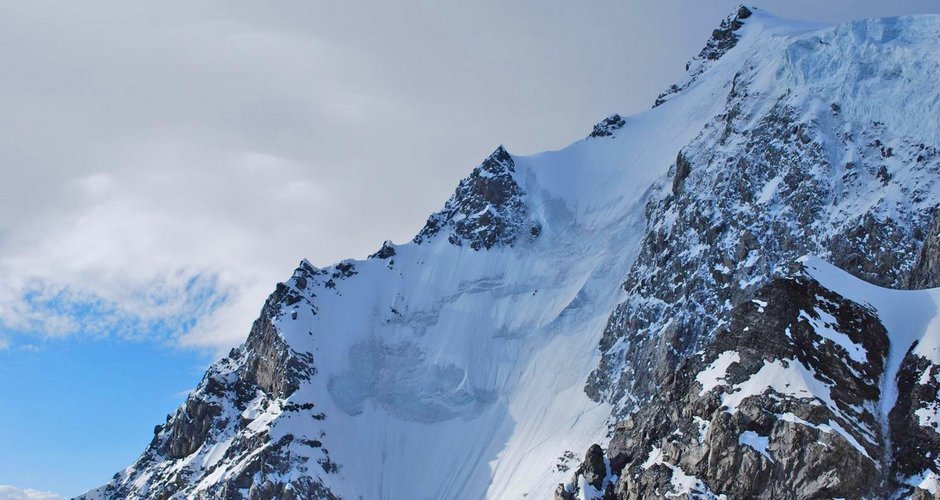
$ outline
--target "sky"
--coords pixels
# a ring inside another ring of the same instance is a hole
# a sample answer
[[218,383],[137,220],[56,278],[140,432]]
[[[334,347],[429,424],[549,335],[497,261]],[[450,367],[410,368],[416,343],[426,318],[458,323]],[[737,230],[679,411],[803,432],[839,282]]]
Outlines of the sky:
[[[99,484],[134,461],[152,437],[152,429],[180,404],[211,361],[244,339],[267,294],[304,258],[321,267],[345,258],[365,258],[387,239],[406,243],[450,195],[459,180],[501,143],[516,155],[560,148],[587,135],[594,124],[613,112],[628,115],[648,110],[657,94],[681,76],[685,64],[738,2],[619,1],[341,2],[308,1],[0,2],[0,181],[0,486],[0,498],[36,498],[40,491],[72,496]],[[780,17],[826,22],[940,11],[936,1],[797,1],[755,3]]]

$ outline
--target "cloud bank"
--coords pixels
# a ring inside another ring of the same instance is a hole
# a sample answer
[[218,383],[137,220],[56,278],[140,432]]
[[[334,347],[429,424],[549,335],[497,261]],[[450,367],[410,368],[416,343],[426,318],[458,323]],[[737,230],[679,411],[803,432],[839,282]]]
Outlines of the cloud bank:
[[64,500],[67,498],[54,493],[44,492],[27,488],[23,489],[5,485],[0,485],[0,500]]
[[[482,3],[436,7],[425,2],[386,4],[286,1],[273,5],[254,2],[101,2],[94,5],[37,0],[0,5],[0,62],[6,70],[0,93],[0,349],[16,348],[41,339],[74,336],[118,336],[221,350],[240,342],[275,281],[286,278],[302,257],[322,266],[346,257],[364,257],[387,239],[407,241],[450,194],[457,181],[501,142],[516,154],[556,148],[588,133],[595,122],[613,112],[629,113],[648,108],[654,96],[682,73],[682,62],[696,52],[714,25],[738,2],[599,2],[584,6],[553,0],[539,5]],[[878,15],[879,2],[860,2],[829,17]],[[826,7],[807,2],[780,4],[782,16],[812,7],[811,18],[824,18]]]

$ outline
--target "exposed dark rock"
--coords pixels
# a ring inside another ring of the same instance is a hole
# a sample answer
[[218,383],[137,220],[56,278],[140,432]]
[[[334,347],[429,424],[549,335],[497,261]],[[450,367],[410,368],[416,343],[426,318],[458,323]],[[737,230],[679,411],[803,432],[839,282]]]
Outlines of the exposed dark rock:
[[[885,133],[879,126],[848,137],[839,124],[802,119],[784,92],[769,108],[744,113],[748,100],[749,74],[739,74],[724,111],[678,156],[671,186],[661,182],[647,204],[647,230],[637,258],[623,285],[629,297],[611,316],[599,344],[604,356],[584,388],[590,397],[620,403],[624,414],[655,393],[661,380],[674,370],[681,358],[701,348],[734,307],[752,297],[754,292],[801,255],[820,255],[859,278],[886,287],[905,287],[913,269],[920,253],[936,254],[924,243],[933,207],[928,191],[940,189],[940,163],[936,154],[916,143],[899,139],[875,141]],[[889,188],[901,194],[899,199],[882,198],[873,205],[859,199],[876,186],[882,189],[877,166],[884,160],[906,165],[906,180],[889,179]],[[846,166],[831,163],[820,139],[863,162],[840,179]],[[889,161],[882,156],[889,146],[893,152]],[[860,211],[848,211],[846,207],[866,207]]]
[[[624,281],[626,300],[611,314],[599,345],[602,359],[584,388],[590,397],[615,406],[608,447],[594,444],[577,464],[581,450],[564,452],[553,470],[574,476],[554,491],[555,500],[571,500],[590,490],[606,500],[633,498],[855,498],[928,497],[918,480],[940,475],[940,422],[934,421],[940,402],[940,368],[912,351],[904,358],[898,377],[897,404],[884,420],[888,336],[872,310],[822,287],[792,262],[804,254],[818,255],[862,279],[887,287],[940,287],[940,214],[936,211],[940,158],[936,148],[899,136],[880,122],[853,123],[853,102],[806,105],[807,96],[752,88],[760,75],[745,63],[728,83],[724,107],[690,144],[680,147],[673,168],[644,192],[646,228],[635,259]],[[317,315],[316,293],[328,293],[328,299],[355,294],[356,265],[349,260],[322,271],[303,261],[291,279],[279,285],[266,302],[244,345],[213,365],[185,403],[154,430],[153,440],[137,462],[95,493],[104,498],[338,498],[325,484],[350,479],[329,450],[346,443],[325,432],[341,415],[327,415],[308,384],[317,377],[317,345],[305,343],[325,316],[301,325],[306,314]],[[413,241],[418,244],[440,239],[476,250],[515,245],[542,236],[542,225],[528,210],[540,210],[521,188],[541,189],[502,146],[465,177],[442,210],[431,216]],[[752,11],[741,6],[716,29],[702,51],[688,64],[686,77],[657,98],[656,107],[690,86],[738,44]],[[413,332],[420,337],[439,317],[414,308],[399,295],[391,302],[367,303],[390,323],[409,317],[422,325]],[[614,114],[593,127],[592,140],[625,133],[626,119]],[[376,372],[374,386],[413,368],[415,356]],[[499,294],[545,294],[499,278]],[[372,257],[393,268],[396,247],[388,241]],[[822,329],[849,341],[843,344],[819,334]],[[585,141],[577,147],[602,147],[614,143]],[[552,222],[550,236],[572,227]]]
[[[288,282],[279,284],[265,303],[244,344],[213,365],[183,405],[161,425],[156,427],[153,440],[129,472],[117,473],[111,483],[97,490],[98,498],[116,499],[133,498],[211,498],[236,499],[311,498],[332,500],[338,498],[313,477],[288,472],[307,469],[311,456],[316,457],[317,466],[336,471],[341,466],[333,462],[320,440],[304,438],[297,439],[289,433],[273,441],[267,430],[257,431],[249,427],[255,417],[245,417],[243,412],[250,407],[285,412],[312,411],[316,406],[311,402],[286,401],[300,386],[317,373],[313,354],[292,349],[280,334],[276,322],[289,313],[293,316],[304,308],[315,314],[314,289],[325,286],[326,273],[303,261]],[[215,446],[221,446],[222,454],[210,467],[197,469],[184,464],[195,455],[208,453]],[[197,491],[193,489],[199,481],[220,467],[232,472],[210,486]],[[348,277],[356,273],[352,264],[341,264],[336,267],[341,277]],[[310,422],[317,422],[326,417],[318,412]]]
[[[940,406],[940,367],[913,353],[908,353],[903,360],[899,371],[897,383],[898,390],[897,403],[890,413],[891,443],[890,456],[894,476],[903,478],[919,476],[925,472],[940,474],[940,423],[928,417]],[[924,494],[923,490],[913,488],[901,485],[903,495]],[[917,415],[919,411],[927,410],[924,416]]]
[[390,241],[386,240],[383,244],[380,250],[368,256],[371,259],[388,259],[396,255],[394,244]]
[[335,271],[332,275],[332,278],[336,279],[343,278],[347,278],[352,276],[358,273],[355,268],[354,264],[350,262],[342,262],[335,265]]
[[673,194],[678,194],[681,190],[683,181],[687,178],[691,171],[691,165],[687,159],[680,152],[676,159],[675,172],[673,179],[672,190]]
[[[877,498],[897,487],[881,473],[884,441],[877,415],[873,413],[881,396],[879,384],[888,350],[888,335],[876,316],[866,307],[840,297],[804,275],[776,280],[756,293],[755,299],[734,307],[730,322],[701,353],[682,360],[675,371],[663,377],[654,396],[615,428],[607,453],[613,474],[621,476],[616,488],[617,499],[665,498],[678,495],[707,498],[723,494],[730,498],[800,499],[805,498]],[[804,397],[781,386],[782,393],[772,387],[773,379],[767,379],[768,387],[742,385],[768,365],[801,367],[820,384],[828,387],[831,402]],[[827,326],[865,348],[866,358],[855,362],[842,347],[819,336],[813,323],[821,321],[820,313],[836,320]],[[586,470],[599,460],[590,451],[581,469]],[[739,401],[733,397],[745,389],[755,392]],[[716,366],[724,367],[723,373],[710,373]],[[922,449],[937,449],[931,440]],[[702,379],[716,385],[703,388]],[[680,484],[693,485],[681,491]]]
[[610,137],[614,136],[614,132],[624,126],[626,122],[619,114],[615,114],[606,118],[594,126],[593,130],[589,137],[593,138],[604,137]]
[[596,489],[600,490],[603,486],[603,482],[607,474],[603,450],[599,445],[595,444],[589,448],[582,466],[582,473],[586,481]]
[[717,29],[713,30],[712,35],[699,55],[700,58],[712,60],[716,60],[723,56],[726,52],[735,46],[739,38],[736,32],[744,25],[743,21],[752,15],[752,11],[745,6],[739,6],[733,17],[730,17],[724,20]]
[[564,484],[558,484],[558,485],[554,494],[554,500],[575,500],[576,496],[573,491],[569,491],[568,487]]
[[431,216],[424,227],[413,240],[417,243],[424,243],[443,231],[447,232],[449,242],[457,246],[467,243],[473,250],[488,249],[496,245],[511,245],[519,238],[520,231],[528,231],[533,225],[528,219],[527,210],[524,201],[524,193],[514,178],[515,167],[512,157],[501,145],[493,154],[471,172],[470,176],[461,181],[455,193],[446,204],[443,210]]
[[940,287],[940,209],[936,209],[934,212],[933,220],[927,231],[922,247],[912,268],[908,286],[915,289]]
[[172,459],[182,458],[191,454],[201,447],[208,436],[215,419],[221,415],[223,409],[219,406],[199,399],[191,398],[178,410],[176,415],[161,431],[167,438],[159,442],[158,440],[160,452]]

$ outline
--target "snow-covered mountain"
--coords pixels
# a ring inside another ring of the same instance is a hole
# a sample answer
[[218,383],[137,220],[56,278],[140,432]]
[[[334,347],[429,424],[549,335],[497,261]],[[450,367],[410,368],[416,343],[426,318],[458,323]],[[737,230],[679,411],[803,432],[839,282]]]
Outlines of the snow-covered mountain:
[[781,20],[756,9],[741,7],[720,25],[681,81],[666,90],[649,111],[632,117],[608,116],[586,138],[558,151],[518,157],[499,147],[461,182],[452,197],[409,244],[385,243],[372,257],[319,269],[305,262],[269,297],[244,344],[213,365],[185,403],[160,426],[140,459],[86,498],[362,498],[366,499],[719,497],[736,498],[874,497],[938,492],[940,399],[940,292],[885,289],[940,287],[940,58],[940,16],[919,16],[824,26]]

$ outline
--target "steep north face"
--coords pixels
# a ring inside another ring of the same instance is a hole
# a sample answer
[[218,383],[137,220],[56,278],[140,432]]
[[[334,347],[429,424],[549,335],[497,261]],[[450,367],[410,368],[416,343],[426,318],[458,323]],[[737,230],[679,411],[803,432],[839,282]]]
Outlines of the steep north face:
[[185,403],[154,430],[154,439],[138,460],[84,498],[770,498],[923,496],[937,494],[940,475],[939,292],[907,290],[940,286],[940,96],[935,83],[940,72],[940,16],[922,16],[822,26],[777,19],[760,10],[741,6],[723,21],[681,80],[657,99],[653,109],[628,118],[613,114],[568,148],[529,156],[512,155],[502,146],[475,168],[409,244],[386,243],[371,257],[317,269],[306,261],[270,296],[244,344],[213,365]]

